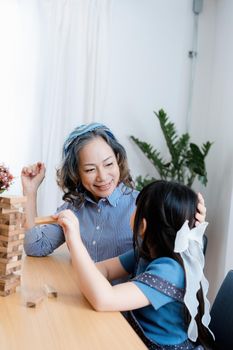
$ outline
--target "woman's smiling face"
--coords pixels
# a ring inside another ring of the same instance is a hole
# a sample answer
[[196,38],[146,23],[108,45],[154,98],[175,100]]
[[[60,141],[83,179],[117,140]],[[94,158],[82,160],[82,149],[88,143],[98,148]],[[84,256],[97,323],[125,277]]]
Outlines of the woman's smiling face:
[[91,193],[95,200],[99,200],[101,198],[108,197],[115,189],[119,182],[120,174],[120,170],[117,161],[116,157],[111,147],[106,143],[104,139],[100,137],[96,137],[83,147],[79,152],[79,172],[82,184],[85,188],[85,189]]

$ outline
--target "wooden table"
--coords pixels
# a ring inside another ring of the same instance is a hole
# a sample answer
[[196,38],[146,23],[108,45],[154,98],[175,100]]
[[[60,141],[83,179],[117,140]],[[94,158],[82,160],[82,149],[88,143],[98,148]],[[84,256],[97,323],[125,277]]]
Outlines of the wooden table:
[[[67,249],[64,245],[55,251],[51,256],[39,258],[35,257],[24,257],[23,262],[21,286],[17,288],[17,292],[6,297],[0,297],[0,350],[50,350],[102,350],[106,349],[117,350],[140,350],[147,349],[121,314],[117,312],[95,312],[79,291]],[[35,308],[30,308],[26,307],[26,301],[32,293],[43,293],[44,284],[48,284],[54,287],[58,293],[58,297],[53,299],[45,297],[43,301]]]

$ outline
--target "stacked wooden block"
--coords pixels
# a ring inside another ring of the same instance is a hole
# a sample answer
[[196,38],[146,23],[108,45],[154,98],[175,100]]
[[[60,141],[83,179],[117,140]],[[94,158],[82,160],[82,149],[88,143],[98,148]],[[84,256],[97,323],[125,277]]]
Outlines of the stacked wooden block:
[[0,196],[0,296],[6,296],[15,292],[16,288],[20,283],[20,272],[22,264],[23,244],[25,231],[24,227],[25,217],[25,209],[26,197],[8,196]]

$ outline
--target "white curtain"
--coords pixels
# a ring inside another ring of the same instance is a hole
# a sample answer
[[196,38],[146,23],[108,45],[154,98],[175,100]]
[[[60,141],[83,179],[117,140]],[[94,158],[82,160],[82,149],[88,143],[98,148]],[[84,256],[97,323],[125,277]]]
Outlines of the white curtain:
[[39,59],[38,46],[39,37],[38,34],[37,9],[33,0],[0,0],[0,48],[1,52],[0,57],[0,129],[0,163],[4,163],[10,170],[14,177],[14,182],[9,191],[9,194],[21,195],[21,187],[20,174],[22,166],[31,162],[34,160],[32,153],[38,158],[37,145],[35,141],[35,121],[39,112],[39,103],[38,98],[39,94],[38,81],[38,63]]
[[[35,38],[37,42],[39,55],[35,83],[38,91],[34,123],[34,139],[31,144],[36,144],[37,148],[38,159],[46,164],[46,177],[39,191],[38,202],[39,215],[50,215],[61,202],[62,193],[60,192],[56,183],[56,169],[60,162],[62,146],[64,139],[71,130],[78,125],[96,120],[100,121],[104,109],[109,65],[109,41],[111,18],[111,0],[29,0],[19,0],[22,18],[26,18],[28,14],[28,8],[32,7],[38,34]],[[32,24],[31,31],[35,30]]]
[[47,168],[46,177],[39,191],[38,211],[40,215],[48,215],[53,212],[60,203],[62,195],[56,183],[56,168],[60,162],[62,146],[64,139],[71,130],[78,125],[94,121],[101,121],[105,106],[107,86],[109,73],[109,61],[112,0],[0,0],[0,44],[1,48],[0,63],[0,90],[1,98],[0,111],[1,125],[0,148],[0,162],[9,167],[15,178],[9,194],[21,195],[20,173],[22,166],[38,161],[43,161]]

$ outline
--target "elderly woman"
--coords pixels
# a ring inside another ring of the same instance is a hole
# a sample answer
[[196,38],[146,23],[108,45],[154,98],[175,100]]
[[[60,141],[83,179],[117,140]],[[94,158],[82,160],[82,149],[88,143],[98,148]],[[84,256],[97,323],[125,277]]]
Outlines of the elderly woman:
[[[138,193],[133,187],[133,182],[129,171],[126,152],[124,148],[117,140],[109,128],[99,123],[93,123],[78,127],[72,131],[64,143],[62,164],[57,173],[57,181],[64,193],[63,197],[64,203],[57,209],[56,214],[65,209],[70,209],[79,219],[81,237],[91,257],[95,262],[117,256],[132,248],[132,232],[129,224],[131,215],[135,208],[135,201]],[[36,203],[37,191],[45,176],[45,165],[39,162],[22,169],[21,175],[23,192],[27,197],[26,217],[28,230],[25,237],[24,247],[26,254],[34,256],[45,256],[51,253],[65,241],[63,229],[58,224],[51,224],[34,227],[35,218],[37,214],[37,207]],[[203,199],[200,194],[196,215],[197,222],[204,222],[206,210]]]

